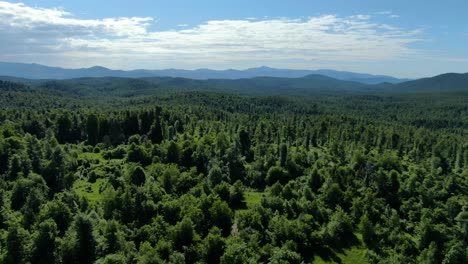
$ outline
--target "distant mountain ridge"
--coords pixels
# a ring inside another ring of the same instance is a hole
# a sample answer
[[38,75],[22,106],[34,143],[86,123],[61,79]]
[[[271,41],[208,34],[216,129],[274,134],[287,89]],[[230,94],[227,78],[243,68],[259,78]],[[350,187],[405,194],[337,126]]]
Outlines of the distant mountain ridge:
[[[87,77],[61,80],[55,79],[28,79],[5,76],[0,76],[0,80],[19,83],[29,86],[37,92],[46,91],[76,96],[107,96],[128,97],[165,94],[175,92],[186,92],[199,91],[234,94],[267,96],[274,95],[296,96],[319,95],[369,94],[370,95],[430,92],[455,92],[468,93],[468,74],[447,73],[433,77],[420,79],[397,84],[385,83],[373,85],[350,81],[345,81],[318,74],[312,74],[298,78],[262,77],[235,79],[217,79],[199,80],[176,77],[156,77],[134,78],[112,77]],[[8,85],[9,89],[17,90],[17,86]]]
[[394,77],[383,75],[375,75],[342,71],[328,70],[306,70],[284,69],[277,69],[263,66],[244,70],[233,70],[235,69],[223,70],[200,69],[194,70],[168,69],[160,70],[147,70],[143,69],[126,71],[122,70],[113,70],[99,66],[95,66],[90,68],[68,69],[57,67],[52,67],[36,64],[0,62],[0,76],[11,76],[29,79],[69,79],[87,77],[112,77],[133,78],[156,77],[175,77],[199,80],[216,79],[240,79],[260,77],[299,78],[313,74],[318,74],[340,80],[357,82],[367,84],[391,83],[395,84],[407,81],[410,79],[399,79]]

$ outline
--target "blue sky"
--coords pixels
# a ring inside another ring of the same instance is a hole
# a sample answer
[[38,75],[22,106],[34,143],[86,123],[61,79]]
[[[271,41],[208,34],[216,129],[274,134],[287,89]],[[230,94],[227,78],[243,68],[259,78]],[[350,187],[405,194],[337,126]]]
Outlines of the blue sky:
[[98,65],[116,69],[208,68],[219,69],[235,68],[242,69],[264,65],[279,68],[321,69],[326,68],[414,78],[434,75],[446,72],[468,72],[468,0],[424,1],[337,0],[303,1],[214,1],[210,0],[188,1],[173,0],[167,1],[136,0],[130,1],[53,1],[41,0],[37,1],[0,1],[0,38],[6,40],[0,43],[0,61],[41,63],[46,65],[77,68]]

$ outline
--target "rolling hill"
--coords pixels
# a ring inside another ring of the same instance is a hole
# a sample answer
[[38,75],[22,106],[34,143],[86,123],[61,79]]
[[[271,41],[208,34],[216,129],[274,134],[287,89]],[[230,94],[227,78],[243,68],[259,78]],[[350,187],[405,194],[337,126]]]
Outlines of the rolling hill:
[[416,80],[406,82],[393,86],[392,90],[400,92],[409,91],[441,91],[464,90],[468,90],[468,73],[463,74],[451,73],[447,73],[428,78],[424,78]]

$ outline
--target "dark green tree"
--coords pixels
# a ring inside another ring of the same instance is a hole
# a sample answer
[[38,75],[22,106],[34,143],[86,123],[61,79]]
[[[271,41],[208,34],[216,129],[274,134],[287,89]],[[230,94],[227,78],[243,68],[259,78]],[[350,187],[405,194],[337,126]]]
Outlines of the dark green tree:
[[210,232],[207,236],[203,241],[203,257],[206,263],[218,263],[220,262],[220,258],[223,254],[224,252],[225,244],[224,240],[221,235],[221,230],[215,227]]
[[138,166],[134,168],[130,175],[131,183],[135,185],[140,186],[144,184],[146,180],[146,174],[144,170],[141,166]]
[[218,200],[213,203],[213,204],[211,208],[209,209],[210,217],[214,225],[218,227],[222,230],[223,235],[226,236],[230,233],[232,224],[232,218],[233,214],[227,203],[223,201]]
[[284,167],[288,158],[288,152],[287,145],[283,143],[280,147],[280,151],[279,156],[280,166]]
[[79,213],[75,218],[73,224],[68,231],[62,243],[61,250],[62,253],[61,260],[64,263],[93,263],[95,259],[96,255],[96,242],[93,231],[94,227],[92,222],[89,216]]
[[180,149],[177,143],[173,141],[170,141],[170,142],[167,149],[167,161],[170,163],[178,163],[180,160]]
[[156,119],[154,123],[151,126],[149,131],[148,136],[153,143],[155,144],[159,144],[162,142],[163,138],[162,128],[159,119]]
[[195,232],[194,228],[193,223],[190,219],[186,217],[175,226],[173,232],[173,239],[175,247],[180,250],[184,246],[188,246],[192,244],[195,238]]
[[72,122],[68,114],[63,114],[58,118],[57,123],[57,132],[56,136],[57,140],[61,143],[65,143],[70,142],[71,138],[71,136],[70,138],[72,126]]
[[38,224],[38,229],[33,235],[32,259],[34,263],[56,263],[56,259],[55,254],[57,243],[56,238],[58,237],[58,233],[57,226],[52,219],[48,219]]
[[6,249],[7,251],[3,261],[8,264],[26,263],[28,259],[29,253],[29,249],[30,237],[28,231],[18,225],[18,224],[14,223],[8,228],[8,232],[6,238]]
[[87,120],[86,127],[86,131],[88,142],[88,144],[95,146],[100,140],[99,135],[100,135],[99,124],[99,119],[96,114],[92,113],[88,115]]

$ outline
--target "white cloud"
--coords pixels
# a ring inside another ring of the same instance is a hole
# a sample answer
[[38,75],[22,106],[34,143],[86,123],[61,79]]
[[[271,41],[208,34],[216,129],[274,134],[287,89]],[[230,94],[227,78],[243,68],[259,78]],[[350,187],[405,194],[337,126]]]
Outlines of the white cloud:
[[24,61],[32,60],[36,62],[53,61],[61,61],[63,65],[86,66],[96,64],[129,69],[130,62],[137,67],[205,67],[220,68],[241,67],[263,63],[278,64],[314,62],[333,63],[340,62],[389,60],[404,57],[415,52],[408,45],[418,41],[420,32],[416,30],[404,30],[390,25],[373,22],[371,16],[361,14],[349,17],[341,17],[334,15],[324,15],[305,19],[277,18],[208,21],[195,27],[188,27],[184,24],[178,25],[185,27],[178,30],[162,31],[150,31],[149,27],[153,19],[148,17],[127,17],[100,19],[80,19],[63,10],[55,9],[34,8],[29,6],[0,1],[0,50],[0,60],[9,60],[13,58]]
[[385,11],[375,12],[375,14],[380,15],[389,15],[393,13],[392,11],[388,10]]
[[52,33],[82,35],[86,35],[90,36],[102,34],[108,34],[118,36],[130,36],[139,35],[147,33],[146,28],[153,19],[148,17],[130,17],[110,18],[98,20],[74,19],[71,14],[62,10],[56,9],[51,9],[35,8],[29,7],[21,3],[16,4],[7,2],[0,2],[0,26],[2,30],[15,30],[34,31],[40,34],[50,34]]
[[396,14],[393,13],[393,11],[388,10],[386,11],[375,12],[374,14],[379,15],[387,16],[387,18],[399,18],[400,16]]
[[380,27],[380,28],[391,31],[396,31],[400,29],[397,27],[386,24],[382,24],[378,26]]
[[372,17],[369,15],[368,15],[358,14],[360,15],[350,16],[351,19],[364,20],[368,20]]

